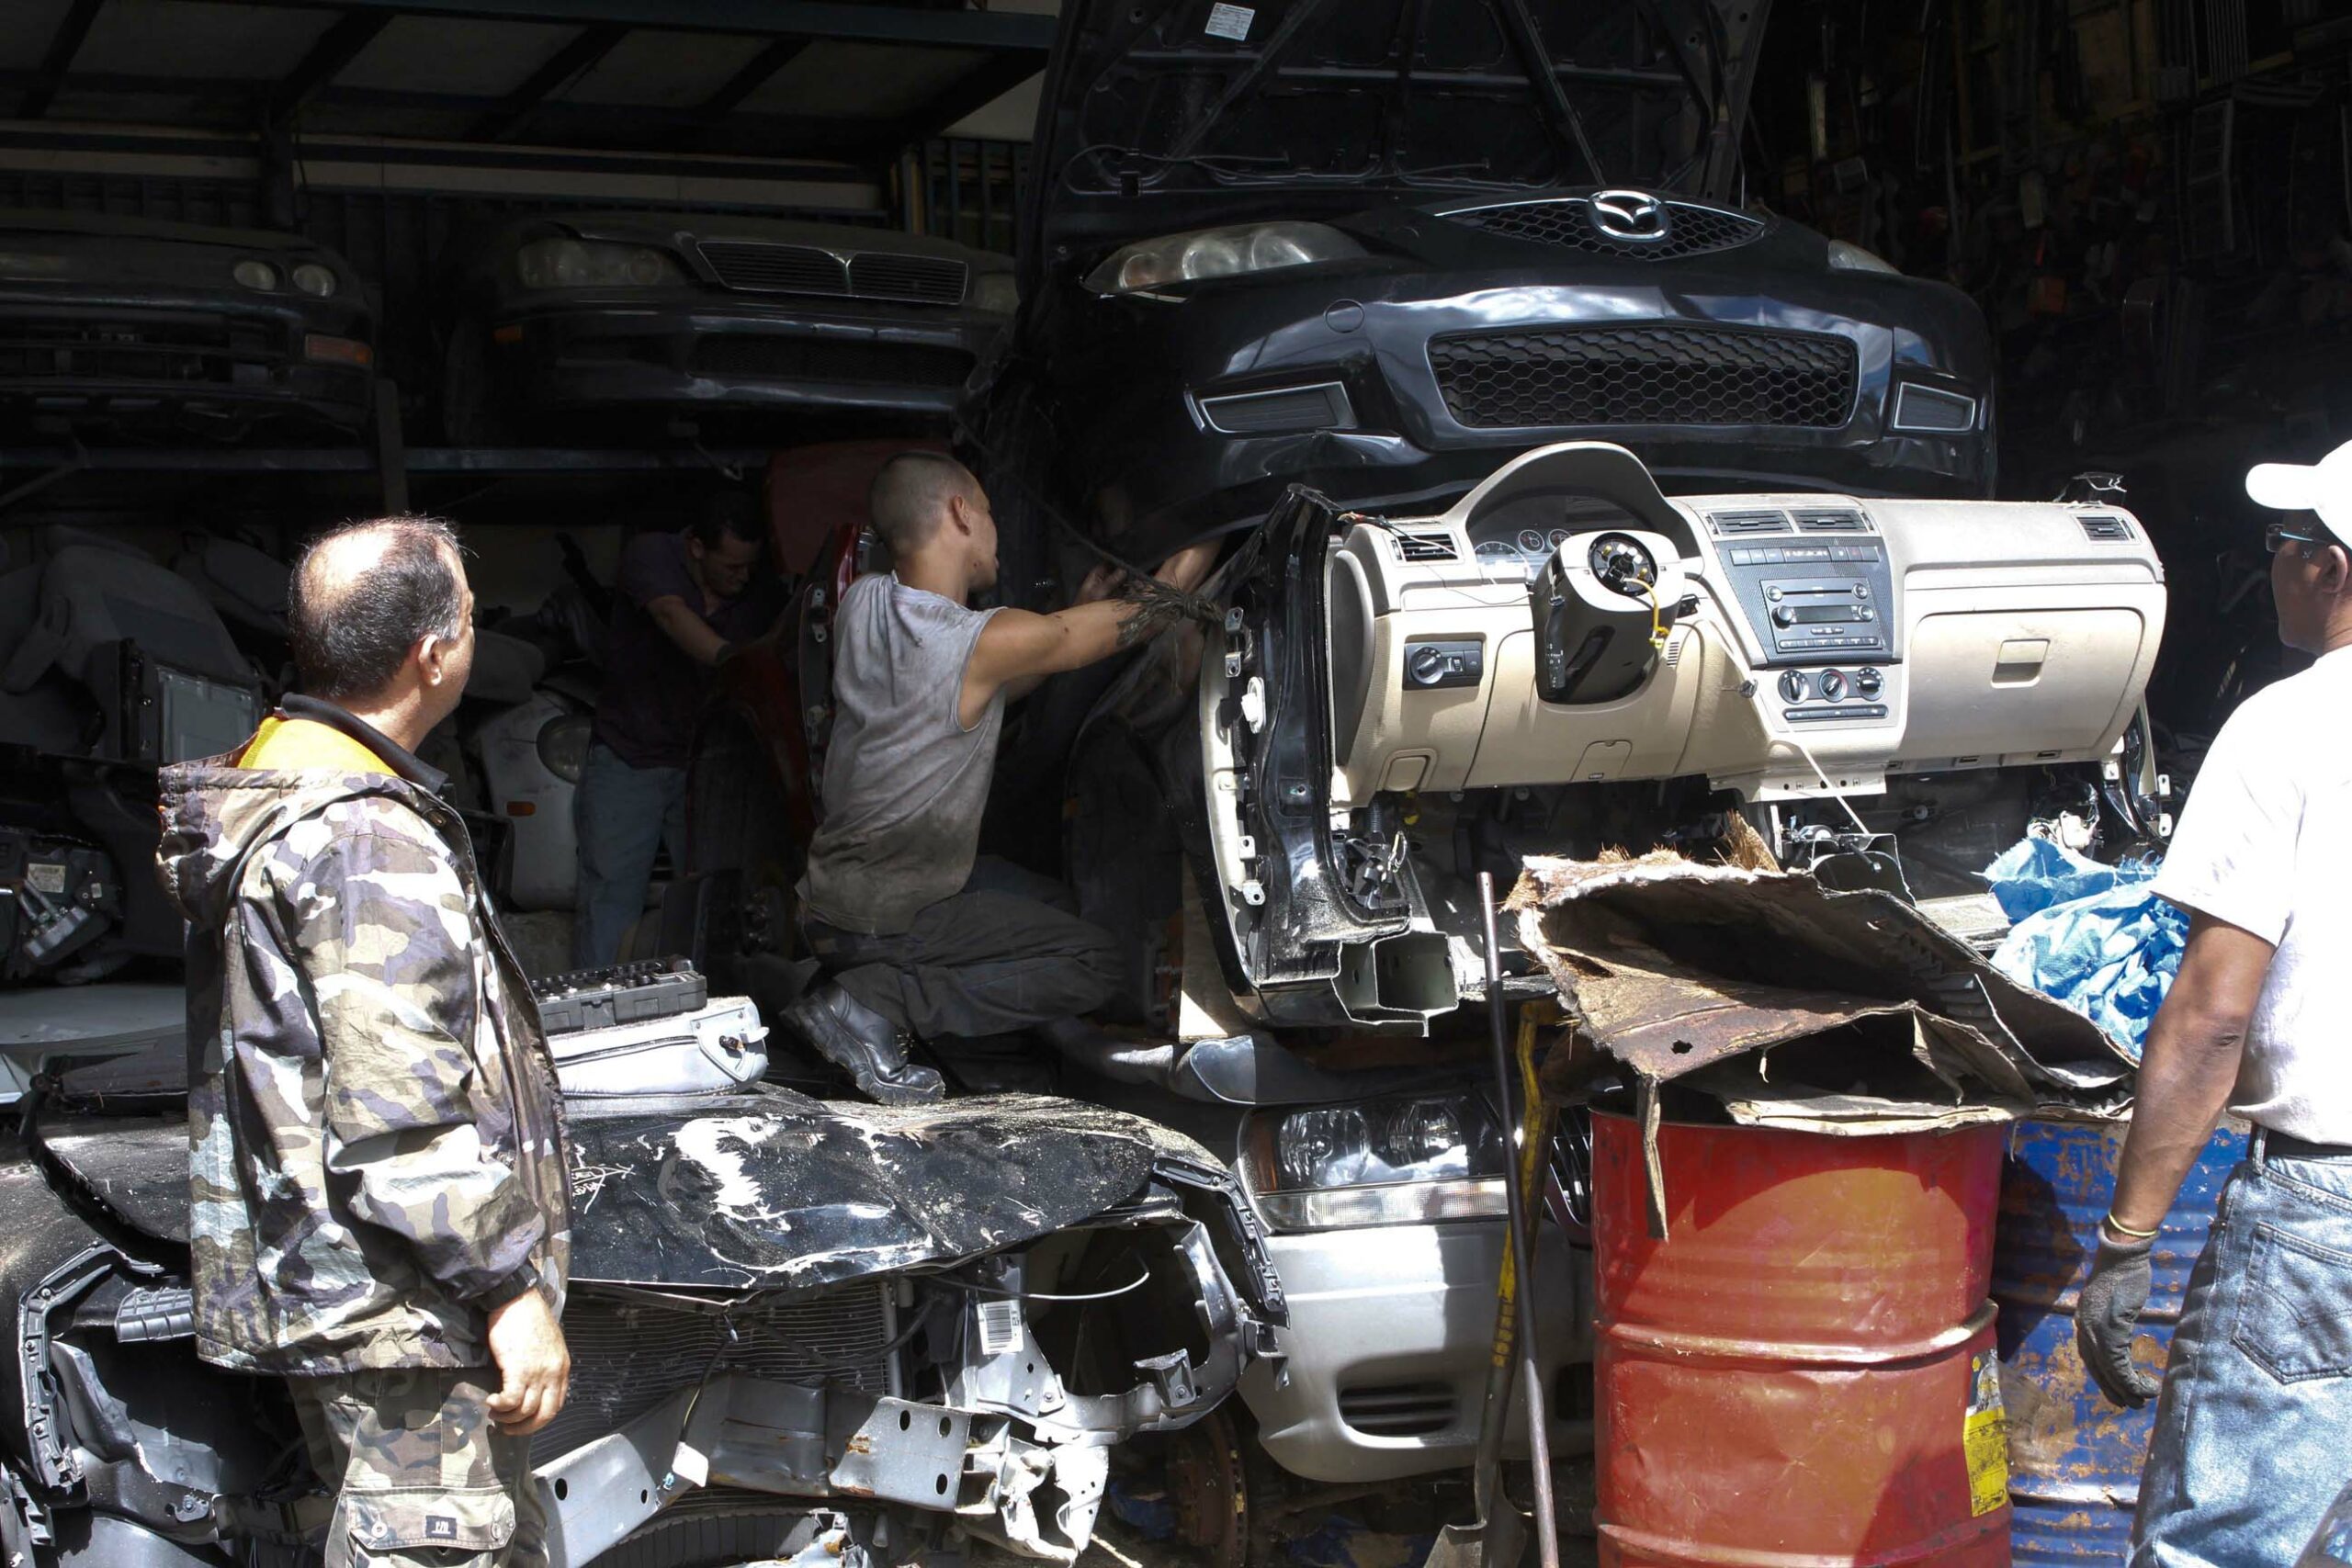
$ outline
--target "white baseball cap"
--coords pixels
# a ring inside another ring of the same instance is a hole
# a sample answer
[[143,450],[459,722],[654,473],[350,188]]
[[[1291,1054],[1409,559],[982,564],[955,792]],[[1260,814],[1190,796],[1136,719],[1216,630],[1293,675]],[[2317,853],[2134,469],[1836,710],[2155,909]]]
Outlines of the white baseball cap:
[[2279,510],[2313,512],[2338,541],[2352,541],[2352,442],[2346,442],[2312,465],[2267,463],[2252,467],[2245,477],[2247,496],[2260,505]]

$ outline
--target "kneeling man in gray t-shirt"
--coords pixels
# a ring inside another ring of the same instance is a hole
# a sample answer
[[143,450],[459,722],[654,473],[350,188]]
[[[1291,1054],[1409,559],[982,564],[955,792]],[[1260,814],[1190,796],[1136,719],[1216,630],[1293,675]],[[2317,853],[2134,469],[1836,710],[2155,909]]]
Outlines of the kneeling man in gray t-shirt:
[[[963,465],[934,452],[911,451],[890,459],[875,479],[869,510],[897,570],[857,579],[844,593],[833,621],[835,716],[821,784],[823,820],[811,843],[802,891],[805,933],[832,976],[785,1012],[784,1021],[874,1098],[896,1104],[937,1098],[943,1087],[935,1070],[907,1062],[902,1036],[988,1036],[1049,1024],[1096,1009],[1111,996],[1121,968],[1107,934],[1076,915],[1057,884],[976,854],[1006,705],[1052,674],[1077,670],[1138,645],[1171,623],[1176,599],[1159,595],[1112,597],[1116,578],[1092,574],[1073,608],[1051,615],[969,606],[998,577],[996,527],[987,496]],[[1189,592],[1214,562],[1214,545],[1198,545],[1172,558],[1155,574],[1158,583]]]

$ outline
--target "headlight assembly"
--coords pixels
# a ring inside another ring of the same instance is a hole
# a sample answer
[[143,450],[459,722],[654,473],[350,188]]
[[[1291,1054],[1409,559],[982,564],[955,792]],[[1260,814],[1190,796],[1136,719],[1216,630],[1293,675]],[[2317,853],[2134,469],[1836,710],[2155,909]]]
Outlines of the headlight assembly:
[[1871,272],[1900,276],[1900,269],[1865,247],[1842,240],[1832,240],[1828,245],[1828,264],[1833,269]]
[[322,299],[332,297],[337,290],[337,279],[332,268],[315,263],[304,263],[294,267],[290,276],[294,288],[300,292]]
[[1276,1231],[1309,1231],[1503,1215],[1505,1146],[1497,1120],[1484,1098],[1471,1093],[1450,1093],[1253,1113],[1245,1125],[1242,1169],[1246,1185],[1264,1221]]
[[548,771],[566,783],[576,784],[582,776],[592,737],[593,720],[585,714],[565,714],[549,718],[542,726],[535,742],[540,761]]
[[688,280],[681,265],[667,253],[651,247],[555,238],[535,241],[520,248],[515,261],[522,284],[532,288],[607,288],[621,287],[649,288],[684,284]]
[[1360,258],[1366,254],[1359,243],[1333,228],[1312,222],[1281,221],[1227,227],[1168,236],[1123,248],[1101,264],[1087,278],[1086,287],[1103,294],[1136,292],[1170,284],[1250,275],[1331,260]]
[[990,272],[978,275],[973,284],[969,303],[976,310],[1011,314],[1017,309],[1019,299],[1017,282],[1011,272]]
[[232,280],[249,289],[266,292],[277,290],[279,285],[279,276],[274,265],[260,260],[249,258],[237,261],[232,267]]

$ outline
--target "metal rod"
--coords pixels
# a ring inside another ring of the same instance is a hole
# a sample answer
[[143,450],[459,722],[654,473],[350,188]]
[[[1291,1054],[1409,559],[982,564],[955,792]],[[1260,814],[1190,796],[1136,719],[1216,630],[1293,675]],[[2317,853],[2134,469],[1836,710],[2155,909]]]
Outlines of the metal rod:
[[[1526,1228],[1525,1198],[1518,1169],[1528,1150],[1514,1150],[1506,1172],[1505,1190],[1510,1260],[1517,1289],[1514,1336],[1521,1366],[1536,1495],[1536,1530],[1543,1568],[1560,1568],[1549,1461],[1546,1401],[1532,1329],[1532,1274]],[[1502,1119],[1508,1126],[1518,1124],[1510,1112],[1516,1099],[1510,1050],[1506,1036],[1499,939],[1495,914],[1495,885],[1491,872],[1481,871],[1478,881],[1484,944],[1491,1061]]]

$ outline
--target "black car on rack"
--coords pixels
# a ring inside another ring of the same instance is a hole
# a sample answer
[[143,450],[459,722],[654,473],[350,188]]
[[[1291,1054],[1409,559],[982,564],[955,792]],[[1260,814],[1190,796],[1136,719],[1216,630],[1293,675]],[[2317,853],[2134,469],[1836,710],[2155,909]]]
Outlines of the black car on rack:
[[[1669,491],[1793,490],[1968,497],[1991,493],[1993,360],[1987,324],[1970,298],[1759,209],[1747,199],[1738,148],[1766,7],[1747,0],[1645,0],[1608,6],[1558,0],[1460,0],[1431,8],[1298,1],[1253,8],[1153,2],[1069,5],[1036,123],[1037,175],[1023,212],[1023,314],[967,417],[1001,505],[1042,501],[1099,525],[1128,558],[1146,561],[1208,531],[1259,520],[1294,481],[1365,508],[1458,495],[1532,445],[1582,436],[1624,444]],[[1051,563],[1025,557],[1018,525],[1006,531],[1008,583]]]
[[0,210],[0,423],[17,438],[247,438],[351,432],[366,424],[372,406],[375,316],[367,290],[341,256],[298,235],[82,213]]
[[1011,259],[943,241],[869,228],[711,214],[620,213],[521,218],[462,245],[449,296],[442,413],[450,440],[485,446],[582,418],[628,419],[652,414],[732,425],[832,415],[943,425],[973,367],[1011,319],[1015,295]]

